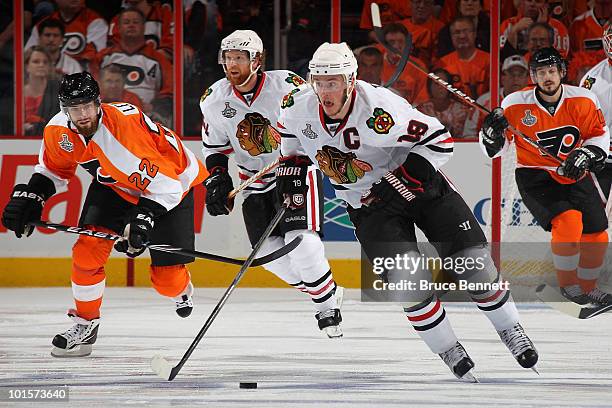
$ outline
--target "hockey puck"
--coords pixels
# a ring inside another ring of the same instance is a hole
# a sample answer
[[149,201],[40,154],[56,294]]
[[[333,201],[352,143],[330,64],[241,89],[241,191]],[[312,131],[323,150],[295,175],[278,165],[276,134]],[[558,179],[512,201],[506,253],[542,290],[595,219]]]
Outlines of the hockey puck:
[[255,382],[240,382],[239,384],[239,388],[244,389],[256,389],[257,387],[257,383]]

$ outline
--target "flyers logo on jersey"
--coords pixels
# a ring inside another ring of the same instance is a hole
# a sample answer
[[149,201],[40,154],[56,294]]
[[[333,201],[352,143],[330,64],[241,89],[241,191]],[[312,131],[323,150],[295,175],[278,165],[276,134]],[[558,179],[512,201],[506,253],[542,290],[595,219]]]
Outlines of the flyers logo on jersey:
[[537,119],[533,114],[532,116],[531,110],[527,109],[526,111],[525,109],[525,115],[521,120],[522,123],[526,126],[532,126],[536,124],[537,123]]
[[262,116],[260,113],[255,112],[253,113],[247,113],[242,121],[239,122],[237,129],[236,136],[242,149],[246,151],[252,156],[257,156],[261,154],[270,153],[278,148],[280,144],[281,138],[280,134],[270,125],[270,121]]
[[[140,84],[144,81],[145,77],[145,73],[143,69],[137,66],[122,64],[115,62],[112,64],[119,66],[125,75],[126,81],[126,86],[135,86]],[[155,77],[155,67],[149,70],[148,76]]]
[[62,134],[62,139],[58,143],[61,149],[69,153],[73,152],[74,148],[74,144],[68,139],[68,135],[66,134]]
[[595,82],[596,82],[596,78],[588,76],[587,76],[581,86],[585,88],[590,90]]
[[304,79],[303,79],[299,76],[295,74],[289,74],[287,78],[286,77],[285,82],[292,84],[297,87],[305,83]]
[[200,103],[204,102],[205,99],[212,93],[212,89],[211,88],[207,88],[203,94],[201,95],[200,99]]
[[299,88],[295,88],[283,97],[281,104],[281,108],[284,109],[290,107],[294,105],[294,100],[293,95],[299,91],[300,90]]
[[63,46],[62,51],[70,55],[80,54],[85,48],[86,44],[86,39],[82,32],[66,32],[64,38]]
[[318,162],[320,169],[331,179],[338,184],[351,184],[356,182],[368,172],[372,170],[372,166],[368,163],[358,159],[353,152],[345,153],[334,147],[324,145],[321,150],[318,150],[315,157]]
[[373,129],[376,133],[381,134],[388,134],[390,130],[395,123],[391,115],[387,112],[381,108],[376,107],[373,112],[373,116],[369,118],[366,122],[367,128]]
[[[564,156],[570,153],[578,143],[580,139],[580,131],[577,127],[571,126],[563,126],[563,127],[535,133],[539,143],[548,151],[558,156]],[[546,154],[542,153],[540,154],[544,155]]]

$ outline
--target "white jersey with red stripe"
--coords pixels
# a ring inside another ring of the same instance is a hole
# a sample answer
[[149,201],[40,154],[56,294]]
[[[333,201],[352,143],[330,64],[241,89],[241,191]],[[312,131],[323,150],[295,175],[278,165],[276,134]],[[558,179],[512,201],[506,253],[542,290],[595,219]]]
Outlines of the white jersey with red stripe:
[[408,154],[412,152],[424,157],[437,170],[451,158],[453,150],[453,140],[446,128],[435,118],[426,115],[413,108],[405,99],[384,88],[357,80],[350,102],[349,112],[340,123],[333,125],[324,123],[324,115],[317,96],[310,85],[303,85],[291,96],[294,100],[291,106],[284,106],[279,119],[278,128],[282,135],[281,151],[283,156],[307,155],[329,178],[337,196],[355,208],[361,207],[361,197],[372,185],[388,172],[394,170],[404,163]]
[[[200,100],[200,106],[203,116],[202,140],[204,158],[219,153],[226,155],[232,153],[235,161],[239,168],[240,179],[247,179],[279,158],[280,154],[280,135],[275,128],[282,104],[290,103],[289,99],[283,100],[283,97],[291,92],[304,82],[302,78],[292,72],[284,70],[265,71],[261,76],[255,89],[251,96],[246,98],[235,89],[227,79],[220,79],[205,91]],[[271,189],[276,184],[273,170],[244,190],[245,196],[252,193],[262,193]]]
[[39,164],[35,167],[35,171],[44,175],[54,182],[56,189],[63,188],[74,175],[79,164],[100,183],[108,186],[128,202],[137,203],[140,197],[145,197],[170,210],[177,205],[192,187],[202,182],[207,177],[207,172],[191,151],[187,149],[173,131],[158,123],[154,122],[133,105],[126,103],[103,103],[101,107],[102,112],[97,130],[90,138],[86,138],[77,131],[64,113],[60,112],[53,117],[45,127],[39,158]]
[[[589,70],[581,80],[580,85],[585,88],[590,89],[597,96],[607,125],[612,135],[612,59],[605,59],[600,62]],[[610,151],[608,156],[607,163],[612,163],[612,139],[611,144]]]

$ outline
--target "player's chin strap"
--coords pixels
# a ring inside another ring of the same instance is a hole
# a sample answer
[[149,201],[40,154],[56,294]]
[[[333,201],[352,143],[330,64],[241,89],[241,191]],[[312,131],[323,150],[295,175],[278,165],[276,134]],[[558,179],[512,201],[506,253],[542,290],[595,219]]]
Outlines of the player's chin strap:
[[[173,247],[169,245],[160,244],[158,245],[146,245],[151,250],[177,254],[237,265],[244,265],[244,260],[232,258],[198,251],[184,248]],[[122,236],[100,231],[96,231],[74,226],[69,226],[41,221],[29,222],[30,225],[54,230],[69,233],[88,236],[112,241],[116,241],[126,239]],[[282,247],[264,256],[254,259],[250,266],[252,267],[264,265],[288,254],[300,244],[302,240],[301,235]]]

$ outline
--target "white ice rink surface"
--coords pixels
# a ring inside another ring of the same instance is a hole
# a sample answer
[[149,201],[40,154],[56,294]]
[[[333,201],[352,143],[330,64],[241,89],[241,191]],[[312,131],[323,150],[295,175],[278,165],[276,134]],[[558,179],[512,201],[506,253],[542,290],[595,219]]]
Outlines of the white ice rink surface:
[[[50,356],[51,338],[72,324],[63,313],[72,300],[70,288],[0,289],[0,389],[68,385],[71,405],[87,407],[112,407],[121,405],[172,406],[293,407],[467,407],[612,407],[612,313],[584,321],[576,320],[539,305],[521,307],[523,325],[540,352],[540,376],[519,366],[502,344],[487,319],[470,304],[447,305],[447,311],[457,335],[475,362],[480,384],[459,383],[439,357],[431,353],[409,325],[400,308],[392,304],[363,304],[358,301],[359,291],[348,291],[342,311],[344,338],[338,340],[324,339],[316,326],[310,301],[301,293],[290,289],[237,289],[202,342],[174,381],[168,382],[155,377],[150,367],[151,356],[159,352],[174,364],[179,360],[221,295],[223,289],[201,289],[196,291],[196,307],[190,319],[180,319],[175,315],[172,302],[158,296],[151,288],[107,288],[98,340],[90,357],[79,359],[57,359]],[[257,390],[238,389],[240,381],[257,381]],[[31,405],[49,407],[57,404],[46,402]],[[14,406],[27,406],[31,404],[20,402]]]

